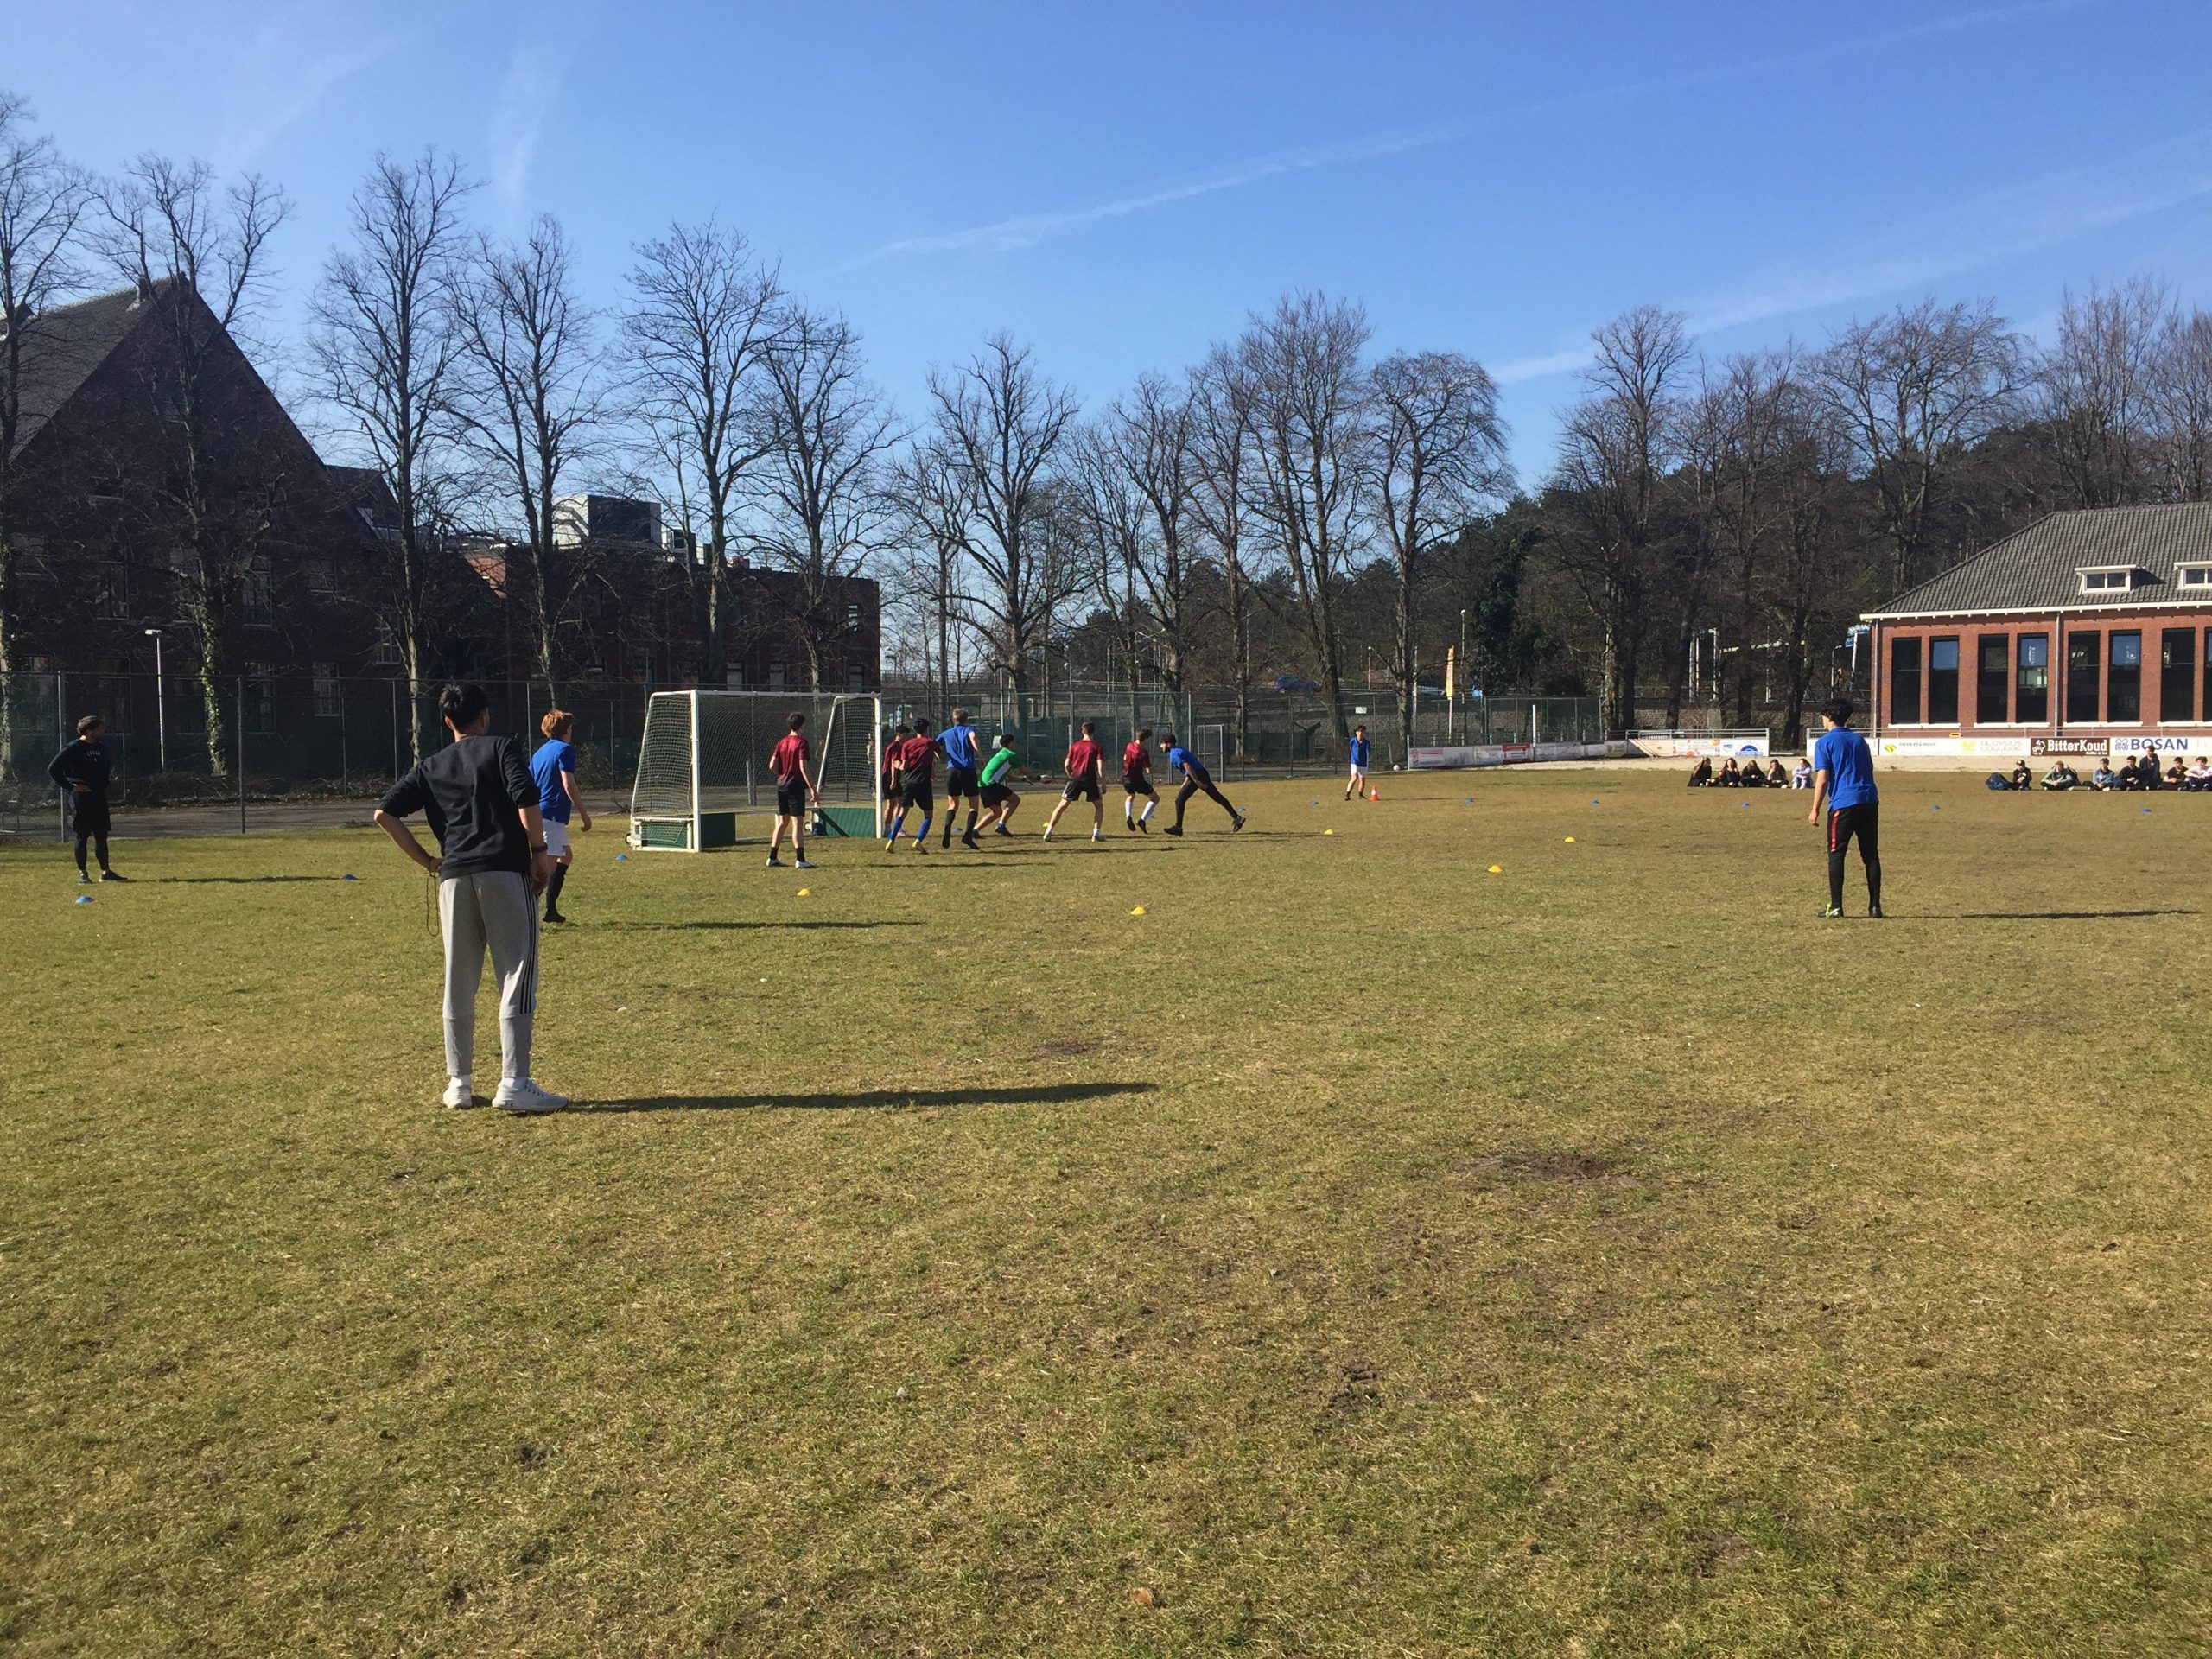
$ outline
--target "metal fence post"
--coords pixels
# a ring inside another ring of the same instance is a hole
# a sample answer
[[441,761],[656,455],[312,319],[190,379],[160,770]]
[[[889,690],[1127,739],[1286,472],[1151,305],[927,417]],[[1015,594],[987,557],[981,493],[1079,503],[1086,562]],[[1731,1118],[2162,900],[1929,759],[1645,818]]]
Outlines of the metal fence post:
[[239,833],[243,836],[247,832],[245,765],[245,729],[243,676],[235,680],[236,717],[235,721],[237,736],[235,762],[238,793]]
[[[57,753],[68,746],[65,679],[62,672],[58,671],[54,675],[57,743]],[[66,794],[57,798],[57,835],[64,842],[69,838],[69,803]]]

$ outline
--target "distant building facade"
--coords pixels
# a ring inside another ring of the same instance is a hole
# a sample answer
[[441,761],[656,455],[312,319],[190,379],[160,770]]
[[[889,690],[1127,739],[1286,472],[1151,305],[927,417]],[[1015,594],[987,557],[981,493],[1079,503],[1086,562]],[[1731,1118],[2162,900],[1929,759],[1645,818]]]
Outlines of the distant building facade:
[[1879,753],[1899,757],[2133,753],[2147,749],[2212,753],[2212,505],[2174,505],[2057,512],[1863,617],[1871,628],[1875,666],[1871,731]]

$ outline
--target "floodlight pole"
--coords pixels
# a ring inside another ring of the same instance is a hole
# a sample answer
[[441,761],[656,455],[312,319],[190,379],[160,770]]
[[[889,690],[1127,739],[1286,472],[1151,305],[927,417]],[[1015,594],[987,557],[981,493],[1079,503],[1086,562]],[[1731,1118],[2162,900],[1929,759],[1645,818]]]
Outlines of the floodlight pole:
[[162,675],[162,630],[157,626],[143,629],[144,635],[154,639],[156,662],[157,752],[159,771],[167,772],[165,699]]

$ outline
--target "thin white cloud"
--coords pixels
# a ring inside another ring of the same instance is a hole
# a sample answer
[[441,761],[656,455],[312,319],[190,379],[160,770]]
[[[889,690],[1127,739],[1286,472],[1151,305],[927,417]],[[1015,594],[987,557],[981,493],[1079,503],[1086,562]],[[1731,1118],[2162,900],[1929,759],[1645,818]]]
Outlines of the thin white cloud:
[[251,168],[284,132],[321,106],[341,84],[394,54],[407,39],[404,33],[361,35],[354,18],[325,0],[308,0],[270,14],[232,61],[233,90],[228,100],[229,118],[211,149],[215,164],[225,173]]
[[523,217],[530,176],[548,117],[561,97],[585,33],[581,19],[542,18],[510,60],[488,118],[486,138],[490,154],[489,181],[511,219]]
[[1486,111],[1423,128],[1383,131],[1315,146],[1273,153],[1106,201],[1004,219],[955,231],[910,236],[887,242],[847,262],[846,269],[904,256],[963,252],[998,253],[1019,251],[1090,226],[1292,174],[1398,155],[1467,138],[1484,128],[1597,104],[1799,69],[1854,53],[1884,49],[1986,25],[2076,11],[2102,0],[2022,0],[2021,3],[1980,9],[1808,49],[1646,79],[1606,85],[1513,107]]
[[[2087,235],[2212,196],[2212,128],[2194,129],[2094,168],[2071,168],[1994,188],[1916,218],[1870,245],[1771,264],[1732,287],[1686,302],[1690,330],[1700,335],[1891,295],[1910,294],[1960,274],[2054,247]],[[1573,372],[1589,361],[1590,347],[1586,340],[1556,351],[1511,359],[1492,371],[1501,384],[1516,384]]]

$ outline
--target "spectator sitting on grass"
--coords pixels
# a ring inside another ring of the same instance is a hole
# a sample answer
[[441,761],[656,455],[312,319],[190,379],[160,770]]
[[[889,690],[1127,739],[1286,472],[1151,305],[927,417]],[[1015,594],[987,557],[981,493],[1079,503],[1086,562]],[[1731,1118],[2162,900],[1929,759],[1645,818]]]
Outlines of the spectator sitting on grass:
[[1765,778],[1757,761],[1754,758],[1745,764],[1739,776],[1739,786],[1745,788],[1763,788],[1765,785]]
[[2164,785],[2171,788],[2181,786],[2186,780],[2186,770],[2183,755],[2177,751],[2164,773]]
[[1767,783],[1769,787],[1788,787],[1789,779],[1778,758],[1770,760],[1767,776]]
[[1791,786],[1796,789],[1810,790],[1814,785],[1814,769],[1808,757],[1801,757],[1791,778]]
[[1738,787],[1742,781],[1738,771],[1738,762],[1732,756],[1726,759],[1721,770],[1715,780],[1719,787]]
[[2107,758],[2101,757],[2092,776],[2091,788],[2098,791],[2109,791],[2118,786],[2117,775],[2112,771]]
[[1713,786],[1716,781],[1710,757],[1700,757],[1688,780],[1688,786],[1692,788]]
[[2183,787],[2193,791],[2212,790],[2212,759],[2201,755],[2192,760],[2185,775]]
[[2063,758],[2055,758],[2050,767],[2042,779],[2042,787],[2048,791],[2064,791],[2077,787],[2080,780],[2076,772]]
[[2025,760],[2018,760],[2009,777],[2009,788],[2014,791],[2026,791],[2031,787],[2033,781],[2031,771]]

